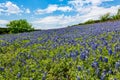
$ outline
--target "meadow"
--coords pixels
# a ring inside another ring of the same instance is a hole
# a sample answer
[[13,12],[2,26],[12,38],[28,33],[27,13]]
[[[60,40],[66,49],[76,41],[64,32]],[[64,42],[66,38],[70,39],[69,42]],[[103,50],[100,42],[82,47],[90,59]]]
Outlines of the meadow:
[[117,21],[111,21],[100,23],[76,26],[65,28],[58,29],[44,30],[31,32],[27,32],[15,34],[8,34],[0,35],[0,80],[120,80],[120,22],[119,20]]

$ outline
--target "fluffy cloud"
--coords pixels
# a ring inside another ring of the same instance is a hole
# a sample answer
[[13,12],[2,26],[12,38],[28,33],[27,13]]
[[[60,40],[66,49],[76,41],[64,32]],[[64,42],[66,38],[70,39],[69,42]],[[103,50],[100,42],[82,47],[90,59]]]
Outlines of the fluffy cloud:
[[120,7],[120,5],[116,5],[118,6],[113,6],[109,8],[100,7],[96,6],[92,6],[90,7],[91,9],[89,12],[81,16],[83,18],[84,16],[83,22],[90,19],[99,19],[99,17],[107,13],[110,13],[112,15],[116,14],[118,10]]
[[30,9],[28,7],[27,9],[25,8],[21,5],[21,7],[20,7],[13,3],[9,1],[8,1],[4,3],[0,3],[0,15],[4,14],[4,15],[8,14],[6,15],[15,14],[19,14],[26,13],[30,13]]
[[[60,15],[58,16],[50,16],[43,18],[38,19],[34,21],[32,21],[32,23],[36,28],[45,29],[56,28],[60,28],[64,27],[73,22],[75,22],[72,20],[75,20],[71,18],[74,18],[70,16]],[[39,26],[38,27],[38,25],[39,25]]]
[[0,27],[7,27],[5,25],[10,22],[7,20],[0,20]]
[[70,0],[68,3],[73,5],[75,7],[79,7],[89,5],[89,4],[94,5],[99,5],[103,3],[104,2],[115,1],[113,0]]
[[28,8],[24,11],[29,14],[31,12],[30,9],[29,10]]
[[56,9],[64,12],[69,11],[70,11],[73,9],[68,6],[63,6],[65,7],[59,7]]
[[63,11],[64,12],[73,10],[72,9],[72,8],[68,6],[64,6],[60,7],[57,5],[50,5],[45,9],[39,9],[35,11],[35,14],[39,14],[52,13],[55,11]]
[[0,24],[6,24],[10,21],[5,20],[0,20]]
[[4,13],[9,15],[10,14],[18,14],[22,12],[22,11],[17,5],[12,3],[12,2],[9,1],[5,3],[0,3],[0,13]]
[[[83,13],[81,12],[84,12],[89,11],[91,6],[98,6],[104,2],[114,1],[112,0],[70,0],[72,1],[68,1],[68,5],[69,4],[73,6],[75,11]],[[86,9],[87,9],[87,10],[86,11]]]

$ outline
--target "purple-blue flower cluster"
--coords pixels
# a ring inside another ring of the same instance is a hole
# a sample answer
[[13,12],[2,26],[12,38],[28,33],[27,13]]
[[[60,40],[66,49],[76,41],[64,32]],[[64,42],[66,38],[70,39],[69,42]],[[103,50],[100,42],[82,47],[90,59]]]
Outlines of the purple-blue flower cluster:
[[76,26],[65,28],[57,29],[45,30],[37,31],[26,33],[12,34],[8,34],[0,35],[0,80],[10,80],[8,79],[15,80],[19,79],[22,80],[74,80],[119,80],[120,78],[120,43],[120,21],[116,21],[112,22],[108,22],[91,24],[87,25]]

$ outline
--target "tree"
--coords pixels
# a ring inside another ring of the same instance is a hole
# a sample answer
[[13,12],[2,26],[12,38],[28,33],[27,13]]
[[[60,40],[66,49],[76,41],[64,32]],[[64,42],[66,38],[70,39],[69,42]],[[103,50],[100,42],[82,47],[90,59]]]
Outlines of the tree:
[[26,21],[28,20],[22,19],[18,20],[15,20],[11,21],[6,25],[10,31],[10,33],[16,33],[25,32],[29,32],[34,30],[35,29],[31,27],[33,26]]

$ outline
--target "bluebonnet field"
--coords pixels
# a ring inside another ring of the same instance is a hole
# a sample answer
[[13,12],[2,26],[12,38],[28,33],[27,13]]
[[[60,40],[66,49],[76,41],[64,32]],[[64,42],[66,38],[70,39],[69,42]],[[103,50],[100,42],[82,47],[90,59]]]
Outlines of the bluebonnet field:
[[86,25],[76,26],[65,28],[60,29],[46,30],[38,31],[27,33],[12,34],[8,34],[0,35],[0,80],[120,80],[120,21],[115,21],[111,22],[108,22],[92,24]]

